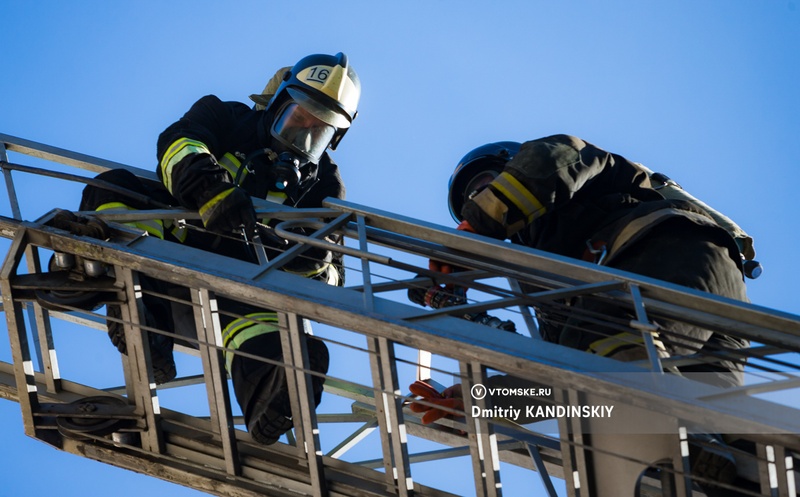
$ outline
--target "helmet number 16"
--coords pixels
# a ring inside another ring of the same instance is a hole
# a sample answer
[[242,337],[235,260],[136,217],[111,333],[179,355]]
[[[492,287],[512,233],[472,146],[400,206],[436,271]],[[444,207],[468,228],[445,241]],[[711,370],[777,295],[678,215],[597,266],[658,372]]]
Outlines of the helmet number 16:
[[326,81],[330,73],[329,68],[322,66],[316,66],[310,69],[309,76],[309,80],[315,81],[323,83]]

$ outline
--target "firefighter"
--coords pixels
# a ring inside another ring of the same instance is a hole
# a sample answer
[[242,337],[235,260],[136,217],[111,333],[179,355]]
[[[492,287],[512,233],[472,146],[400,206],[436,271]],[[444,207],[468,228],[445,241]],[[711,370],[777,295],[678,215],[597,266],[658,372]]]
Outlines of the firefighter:
[[[501,239],[509,239],[526,246],[639,274],[746,302],[743,259],[752,260],[755,255],[752,239],[733,222],[687,194],[675,196],[676,183],[618,155],[607,152],[574,136],[555,135],[523,143],[504,142],[486,145],[470,152],[459,164],[450,181],[448,202],[451,213],[461,229]],[[545,340],[625,361],[645,359],[646,352],[640,335],[611,329],[593,322],[588,313],[629,318],[627,312],[611,304],[590,299],[578,299],[570,304],[580,311],[560,317],[540,315],[540,330]],[[746,340],[682,323],[663,322],[656,341],[662,355],[685,355],[698,352],[712,355],[749,346]],[[702,378],[720,386],[736,386],[742,383],[743,360],[723,359],[709,363],[680,367],[681,372],[716,373]]]
[[[160,220],[136,223],[138,227],[152,236],[256,263],[255,252],[242,234],[253,234],[257,221],[251,196],[300,208],[319,207],[324,197],[345,198],[345,188],[337,167],[325,149],[335,149],[355,118],[360,94],[360,80],[345,55],[309,55],[292,66],[279,70],[261,94],[251,95],[254,108],[239,102],[224,102],[214,95],[202,96],[184,116],[161,132],[157,142],[159,184],[147,184],[124,170],[112,170],[97,176],[107,182],[124,187],[164,204],[198,210],[202,221],[195,230]],[[239,351],[281,362],[282,353],[276,313],[219,297],[225,363],[249,432],[260,443],[271,444],[293,426],[284,368],[233,353]],[[160,293],[188,301],[188,290],[143,277],[146,325],[196,337],[191,307],[153,296]],[[342,255],[321,249],[312,249],[281,269],[335,285],[343,285]],[[116,208],[143,209],[147,203],[107,189],[89,186],[84,191],[80,210],[102,210]],[[161,384],[176,376],[172,338],[149,332],[155,380]],[[325,375],[329,360],[327,348],[321,340],[306,334],[311,369]],[[109,336],[122,354],[127,350],[119,309],[109,305]],[[324,379],[314,374],[312,381],[316,406],[320,403]],[[285,249],[278,240],[264,241],[271,257]]]
[[[478,147],[462,158],[449,181],[448,207],[459,229],[598,264],[647,276],[742,301],[747,301],[744,276],[757,277],[759,270],[752,239],[735,223],[682,190],[677,183],[619,155],[610,153],[574,136],[555,135],[522,143],[498,142]],[[544,340],[623,361],[634,361],[648,358],[640,332],[606,324],[620,318],[625,324],[632,319],[631,312],[611,303],[579,297],[562,307],[537,308],[539,328]],[[661,356],[701,354],[713,359],[709,362],[677,367],[679,373],[700,373],[693,378],[725,388],[743,385],[744,358],[734,352],[750,345],[747,340],[685,323],[657,320],[656,344]],[[424,412],[423,421],[429,423],[449,414],[448,409],[464,410],[460,383],[440,393],[417,381],[410,390],[427,402],[411,404],[414,411]],[[724,451],[693,450],[692,474],[729,482],[737,476],[732,457]],[[526,380],[498,374],[485,380],[486,388],[531,386]],[[454,270],[441,262],[431,261],[431,268],[446,272]],[[706,435],[707,443],[723,446],[717,435]],[[427,295],[447,292],[443,286],[428,289]],[[521,402],[533,403],[536,399],[524,398]]]

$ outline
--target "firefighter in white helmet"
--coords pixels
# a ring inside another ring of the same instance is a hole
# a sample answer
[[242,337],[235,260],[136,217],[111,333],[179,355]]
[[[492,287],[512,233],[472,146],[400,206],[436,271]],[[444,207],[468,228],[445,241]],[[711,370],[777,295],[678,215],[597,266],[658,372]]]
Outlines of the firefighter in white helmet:
[[[361,89],[360,80],[344,54],[312,54],[277,72],[261,94],[252,95],[254,108],[239,102],[224,102],[212,94],[199,99],[184,116],[160,134],[157,145],[159,185],[145,183],[124,170],[112,170],[98,176],[102,180],[146,195],[162,203],[197,210],[202,218],[202,230],[186,230],[168,221],[154,220],[137,224],[152,236],[255,262],[255,253],[241,234],[253,234],[257,221],[251,196],[301,208],[319,207],[324,197],[345,198],[345,188],[337,167],[326,151],[335,149],[356,118]],[[283,360],[275,312],[219,298],[226,364],[250,434],[259,442],[271,445],[292,425],[285,369],[235,353],[240,351],[278,361]],[[335,285],[342,285],[344,276],[341,255],[313,248],[281,269]],[[146,325],[183,334],[195,334],[192,313],[184,306],[145,294]],[[141,201],[95,186],[85,188],[80,210],[99,210],[124,207],[132,209],[147,208]],[[163,383],[176,377],[172,354],[173,340],[163,335],[149,333],[156,382]],[[323,341],[306,334],[311,369],[325,375],[328,367],[328,351]],[[186,289],[165,287],[165,283],[144,278],[143,289],[188,299]],[[110,318],[108,335],[122,353],[127,351],[122,324]],[[314,375],[312,381],[316,405],[320,403],[324,378]],[[271,258],[286,247],[266,247]],[[109,306],[109,317],[119,318],[119,308]]]

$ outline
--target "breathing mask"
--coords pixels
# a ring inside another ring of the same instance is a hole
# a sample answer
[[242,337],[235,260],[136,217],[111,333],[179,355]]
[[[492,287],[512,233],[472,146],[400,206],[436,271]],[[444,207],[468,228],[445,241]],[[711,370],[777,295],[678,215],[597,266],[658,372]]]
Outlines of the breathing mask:
[[318,167],[316,163],[311,163],[289,151],[278,153],[268,148],[264,148],[252,153],[245,162],[245,167],[248,172],[247,176],[255,182],[255,189],[258,195],[266,195],[269,191],[286,193],[288,196],[292,196],[296,190],[316,178]]

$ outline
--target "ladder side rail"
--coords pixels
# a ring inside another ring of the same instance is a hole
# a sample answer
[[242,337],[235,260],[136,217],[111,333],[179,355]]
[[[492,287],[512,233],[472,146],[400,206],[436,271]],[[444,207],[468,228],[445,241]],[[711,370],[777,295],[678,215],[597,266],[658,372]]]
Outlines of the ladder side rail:
[[93,172],[100,173],[112,169],[124,169],[146,179],[157,180],[156,172],[152,171],[76,152],[5,134],[0,133],[0,142],[10,151]]
[[[743,338],[782,346],[789,350],[800,350],[800,321],[794,315],[697,291],[619,271],[584,264],[585,280],[607,280],[610,275],[616,279],[640,286],[649,300],[664,300],[663,309],[668,309],[670,305],[677,305],[701,317],[713,315],[717,318],[707,322],[711,328],[733,330],[740,334]],[[486,239],[475,243],[471,240],[463,240],[462,233],[451,230],[451,240],[459,240],[470,253],[476,254],[485,261],[488,255],[480,253],[479,248],[490,249],[489,255],[510,253],[529,262],[538,260],[538,265],[543,265],[560,270],[565,268],[558,265],[565,262],[552,254],[537,253],[531,258],[533,250],[522,247],[509,247],[505,244]],[[769,331],[763,332],[764,327],[781,332],[777,335]],[[581,261],[568,261],[565,266],[573,266]],[[536,265],[531,264],[527,271],[537,270]],[[0,219],[0,228],[4,224],[9,224]],[[434,257],[442,254],[427,254]]]
[[[800,330],[800,323],[797,316],[656,280],[609,268],[602,268],[577,261],[567,260],[568,265],[577,262],[586,266],[587,271],[596,273],[606,278],[586,285],[586,290],[597,284],[600,289],[603,285],[634,286],[639,287],[647,292],[644,302],[660,316],[691,322],[703,327],[795,351],[800,350],[800,337],[792,330]],[[524,254],[528,251],[538,252],[544,268],[551,269],[551,259],[560,257],[517,246],[510,247],[506,244],[490,240],[495,248],[478,257],[462,255],[471,252],[475,247],[464,240],[461,255],[454,256],[452,251],[437,249],[427,241],[422,243],[421,255],[474,267],[491,268],[499,261],[491,259],[492,255],[503,250],[518,250]],[[571,291],[576,294],[589,293],[578,287],[580,280],[569,280],[555,275],[507,265],[499,269],[501,276],[525,280],[562,289],[566,297]],[[373,230],[370,235],[378,238],[381,245],[412,252],[414,246],[408,239],[398,242],[396,238],[386,233],[377,233]],[[441,280],[445,279],[465,287],[482,288],[470,280],[464,281],[456,274],[436,276]],[[635,305],[637,300],[626,293],[613,294],[608,292],[607,297],[614,297],[623,302]],[[393,267],[410,268],[394,259],[383,262]],[[325,242],[311,240],[306,237],[306,241],[321,247],[326,247]],[[433,311],[429,313],[451,313],[456,308]],[[295,241],[302,242],[304,237],[294,237]],[[345,254],[359,256],[348,249]],[[350,236],[352,232],[345,229],[345,234]],[[535,276],[527,278],[526,271]],[[431,272],[420,268],[421,273]],[[336,249],[330,243],[327,248]],[[608,277],[615,278],[609,283]],[[459,237],[460,232],[452,232]],[[539,294],[529,294],[530,298]],[[379,255],[372,258],[378,260]]]
[[[490,261],[499,277],[504,267],[522,267],[531,272],[556,273],[564,278],[571,278],[588,283],[607,281],[609,277],[637,285],[646,292],[647,297],[661,299],[695,311],[713,312],[721,317],[728,316],[747,324],[779,331],[789,336],[800,338],[800,318],[792,314],[697,291],[658,280],[611,268],[604,267],[522,246],[499,242],[490,238],[449,228],[339,200],[327,199],[323,204],[331,208],[363,215],[372,227],[378,228],[441,245],[446,248],[455,249],[460,255],[469,254],[473,261]],[[459,262],[450,258],[446,250],[436,253],[430,253],[430,257],[439,258],[447,262]],[[800,342],[793,340],[795,346]]]
[[134,246],[124,247],[100,241],[87,242],[43,228],[30,227],[28,235],[67,251],[80,252],[90,246],[103,246],[98,255],[106,257],[105,262],[121,265],[177,284],[205,286],[234,299],[246,300],[266,308],[279,308],[305,316],[316,321],[351,330],[466,361],[479,361],[488,367],[533,380],[548,378],[557,367],[559,387],[593,390],[610,399],[625,402],[629,399],[644,406],[659,405],[670,414],[700,423],[715,421],[721,430],[772,433],[800,434],[795,409],[752,398],[699,400],[697,396],[711,395],[718,389],[704,391],[702,386],[696,386],[694,395],[680,395],[686,385],[675,382],[687,380],[666,375],[656,383],[648,376],[629,375],[623,378],[607,371],[614,368],[633,373],[643,371],[637,367],[548,343],[539,343],[533,348],[530,340],[520,336],[486,336],[484,327],[455,318],[443,317],[430,321],[408,323],[403,318],[417,312],[411,305],[375,298],[377,315],[364,315],[363,294],[333,287],[281,272],[271,273],[259,281],[249,280],[247,276],[258,270],[257,266],[186,247],[170,245],[169,257],[164,257],[164,242],[148,237],[140,238]]
[[383,305],[383,303],[380,303],[379,307],[382,307]]

